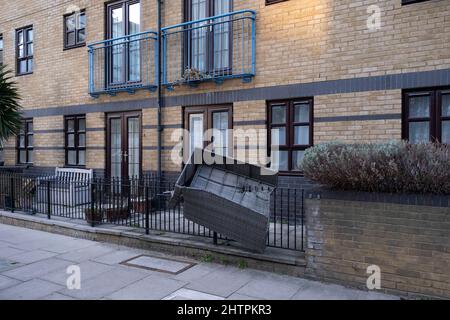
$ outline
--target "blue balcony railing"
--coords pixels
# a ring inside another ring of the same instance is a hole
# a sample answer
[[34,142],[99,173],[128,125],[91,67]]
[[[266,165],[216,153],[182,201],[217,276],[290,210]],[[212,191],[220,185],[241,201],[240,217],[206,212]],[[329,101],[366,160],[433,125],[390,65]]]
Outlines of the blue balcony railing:
[[163,28],[161,37],[162,47],[162,60],[163,76],[162,83],[170,88],[183,83],[194,85],[200,82],[212,80],[219,83],[232,78],[239,78],[248,83],[255,75],[255,26],[256,12],[251,10],[242,10],[193,21],[183,23]]
[[157,77],[158,43],[157,33],[152,31],[148,31],[126,36],[105,40],[88,45],[89,57],[89,91],[92,96],[97,96],[103,93],[114,94],[118,92],[126,91],[132,93],[139,89],[145,89],[154,90],[157,86],[158,81]]

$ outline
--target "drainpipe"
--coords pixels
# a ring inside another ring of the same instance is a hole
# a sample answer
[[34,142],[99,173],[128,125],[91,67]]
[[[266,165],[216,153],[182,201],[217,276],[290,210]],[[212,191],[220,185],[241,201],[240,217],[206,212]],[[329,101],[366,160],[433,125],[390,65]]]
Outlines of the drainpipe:
[[157,87],[158,94],[158,98],[157,126],[158,136],[157,140],[158,146],[157,172],[158,180],[161,181],[162,177],[162,133],[163,129],[162,122],[162,111],[163,103],[162,78],[163,74],[162,65],[162,49],[161,51],[162,43],[161,35],[162,23],[162,10],[163,0],[157,0],[158,22],[158,59],[157,64],[158,68],[158,89]]

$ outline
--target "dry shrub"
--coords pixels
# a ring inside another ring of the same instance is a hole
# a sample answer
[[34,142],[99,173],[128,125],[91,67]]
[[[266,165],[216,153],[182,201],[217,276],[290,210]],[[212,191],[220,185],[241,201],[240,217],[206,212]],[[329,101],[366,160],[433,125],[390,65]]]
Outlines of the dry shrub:
[[336,142],[320,144],[307,150],[304,157],[303,166],[305,176],[319,183],[336,189],[375,192],[402,193],[415,193],[450,194],[450,146],[436,143],[418,144],[412,144],[402,141],[392,141],[384,143],[367,143],[347,144]]

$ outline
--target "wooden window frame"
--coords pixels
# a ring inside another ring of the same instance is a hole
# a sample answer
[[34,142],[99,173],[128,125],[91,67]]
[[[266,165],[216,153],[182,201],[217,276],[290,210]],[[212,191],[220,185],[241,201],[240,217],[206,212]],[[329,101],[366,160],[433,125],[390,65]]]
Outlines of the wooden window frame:
[[[34,37],[35,39],[33,24],[22,28],[16,29],[16,43],[15,41],[16,47],[16,76],[20,76],[25,75],[32,74],[34,70]],[[23,44],[22,42],[23,47],[24,55],[23,57],[19,57],[19,35],[22,31],[23,35]],[[27,61],[26,66],[27,64],[27,72],[20,72],[20,61]],[[28,47],[33,44],[33,53],[30,55],[28,55]],[[32,41],[29,41],[28,36],[28,31],[32,31],[33,37]],[[28,61],[31,60],[31,70],[28,70]]]
[[[288,170],[279,171],[280,174],[285,175],[303,175],[303,171],[293,170],[293,153],[296,151],[303,151],[313,146],[314,138],[314,100],[311,96],[307,98],[289,99],[267,101],[267,113],[268,151],[268,156],[271,157],[272,143],[272,129],[282,127],[286,128],[286,144],[278,146],[279,151],[288,151]],[[306,126],[309,125],[309,145],[297,145],[294,143],[295,139],[295,127],[300,126]],[[294,122],[295,110],[295,106],[298,104],[304,104],[309,103],[309,122]],[[281,105],[285,105],[286,111],[286,122],[283,124],[272,124],[272,107]]]
[[[87,157],[86,148],[87,141],[86,126],[86,115],[73,115],[64,117],[64,123],[65,145],[65,167],[80,167],[82,168],[86,166]],[[69,164],[68,157],[70,151],[76,151],[76,164]],[[74,147],[69,147],[68,142],[68,138],[69,134],[74,134]],[[79,157],[80,151],[85,151],[85,164],[80,164]],[[79,138],[80,134],[85,134],[85,142],[84,146],[79,146]],[[72,120],[74,121],[74,131],[69,132],[68,127],[68,122]],[[85,129],[80,131],[79,127],[79,123],[81,119],[85,121]]]
[[[86,45],[86,10],[84,8],[83,10],[72,12],[64,15],[63,18],[63,40],[64,50],[66,50],[83,47]],[[71,16],[75,16],[75,24],[76,22],[75,29],[72,31],[67,31],[67,19],[71,17]],[[68,45],[68,37],[67,37],[69,33],[75,33],[75,44],[71,45]],[[82,14],[85,18],[85,25],[83,28],[79,28],[79,19]],[[79,33],[82,29],[83,30],[85,31],[85,40],[83,41],[79,41]]]
[[[22,122],[23,133],[18,132],[20,133],[17,135],[17,146],[16,144],[17,152],[17,164],[22,165],[28,165],[33,164],[33,161],[29,161],[29,152],[34,152],[34,126],[32,117],[27,119],[23,119]],[[26,161],[25,162],[21,162],[20,153],[21,151],[25,151],[25,157]],[[22,148],[20,145],[20,139],[22,135],[24,138],[24,145]],[[29,142],[29,137],[33,135],[33,143],[30,147]],[[30,132],[28,129],[28,125],[30,122],[33,126],[33,130]]]
[[[402,107],[402,139],[409,141],[409,123],[414,122],[419,122],[428,121],[430,129],[429,136],[430,137],[429,142],[442,142],[442,121],[450,121],[450,116],[442,116],[442,95],[450,94],[450,87],[433,87],[416,90],[418,89],[410,90],[403,90]],[[409,118],[409,97],[430,96],[430,113],[429,117],[413,118]]]

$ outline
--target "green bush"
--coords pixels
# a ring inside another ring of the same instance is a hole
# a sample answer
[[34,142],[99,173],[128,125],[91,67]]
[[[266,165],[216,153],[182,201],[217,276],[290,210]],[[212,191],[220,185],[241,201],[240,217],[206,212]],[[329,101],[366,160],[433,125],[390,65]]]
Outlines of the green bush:
[[373,192],[450,194],[450,146],[435,143],[419,144],[411,144],[401,141],[394,141],[383,143],[369,143],[347,144],[337,142],[320,144],[307,150],[303,162],[304,173],[306,177],[321,184],[337,189]]

